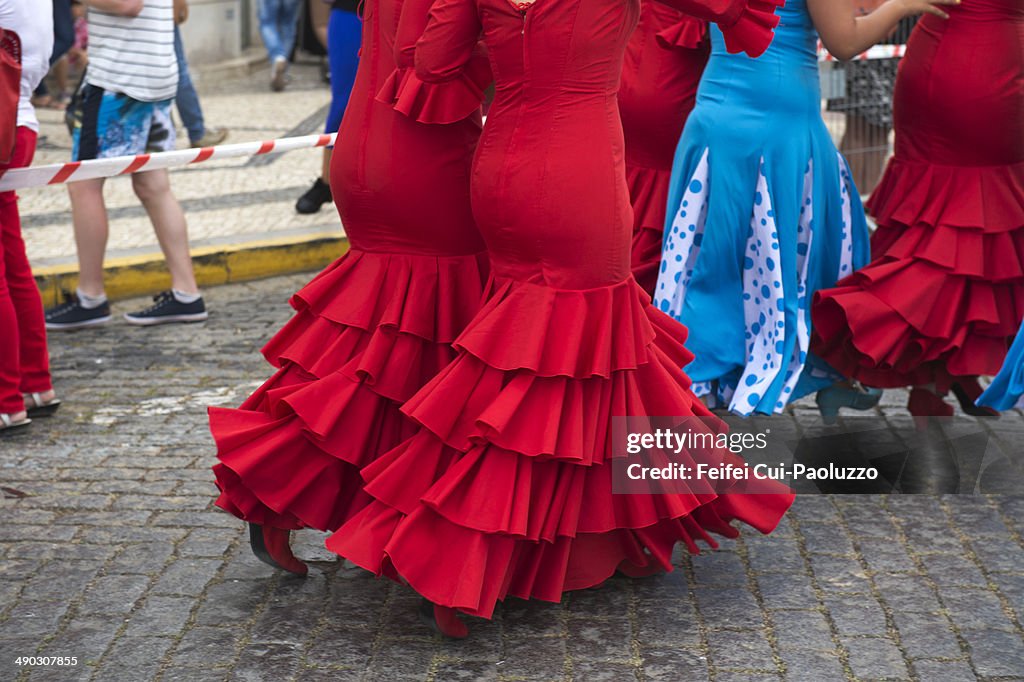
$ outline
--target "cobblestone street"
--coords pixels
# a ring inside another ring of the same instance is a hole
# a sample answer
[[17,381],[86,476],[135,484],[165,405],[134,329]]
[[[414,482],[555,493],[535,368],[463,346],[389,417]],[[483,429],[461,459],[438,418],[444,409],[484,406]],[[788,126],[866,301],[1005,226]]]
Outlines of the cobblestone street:
[[[455,644],[435,637],[415,619],[416,596],[407,589],[343,565],[323,549],[319,533],[298,533],[295,553],[313,563],[306,580],[277,575],[250,554],[240,521],[214,508],[213,447],[206,426],[205,406],[238,404],[269,372],[257,349],[289,316],[286,299],[309,275],[208,289],[211,320],[203,326],[138,329],[116,322],[102,329],[51,337],[55,379],[65,405],[53,419],[39,420],[22,434],[0,438],[0,481],[4,522],[0,529],[0,680],[268,680],[417,680],[732,681],[809,680],[1024,680],[1024,496],[801,496],[776,533],[766,538],[748,531],[716,552],[677,559],[679,570],[664,576],[631,581],[615,578],[599,589],[574,593],[562,605],[508,601],[490,622],[470,619],[471,638]],[[899,392],[888,396],[878,416],[896,439],[911,428]],[[1024,418],[1013,412],[998,422],[1003,448],[1019,451]],[[18,656],[77,656],[74,667],[16,666]],[[773,428],[799,429],[814,416],[800,406],[792,413],[772,419]],[[132,309],[136,302],[117,303],[116,312]]]

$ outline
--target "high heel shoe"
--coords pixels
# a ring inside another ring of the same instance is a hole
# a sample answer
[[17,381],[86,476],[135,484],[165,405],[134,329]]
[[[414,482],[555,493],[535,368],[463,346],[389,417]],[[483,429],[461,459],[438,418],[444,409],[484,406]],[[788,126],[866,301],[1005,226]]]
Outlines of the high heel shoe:
[[873,409],[879,402],[883,392],[879,389],[869,388],[855,382],[854,385],[849,387],[836,384],[821,390],[816,394],[816,402],[825,424],[832,425],[836,423],[840,407],[845,407],[861,411]]
[[954,413],[953,407],[945,402],[942,398],[930,390],[924,388],[916,387],[911,390],[908,402],[908,409],[913,416],[917,431],[927,431],[930,417],[952,417]]
[[298,576],[305,576],[308,572],[308,566],[293,555],[290,546],[290,531],[252,523],[248,524],[251,549],[256,557],[263,562],[275,568],[280,569]]
[[976,377],[971,377],[959,381],[953,384],[951,388],[954,395],[957,399],[963,411],[970,416],[996,418],[1000,416],[999,412],[989,407],[976,405],[976,400],[984,393]]
[[426,625],[443,636],[452,639],[465,639],[469,633],[468,627],[458,618],[456,609],[437,605],[425,598],[421,602],[419,609],[420,620]]

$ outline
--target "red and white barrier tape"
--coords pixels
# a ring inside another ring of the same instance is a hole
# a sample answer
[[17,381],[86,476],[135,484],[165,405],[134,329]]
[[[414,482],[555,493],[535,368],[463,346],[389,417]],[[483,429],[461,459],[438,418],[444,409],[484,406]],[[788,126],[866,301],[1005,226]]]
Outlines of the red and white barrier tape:
[[322,134],[299,137],[231,144],[214,147],[195,148],[132,156],[125,156],[14,169],[7,172],[0,179],[0,192],[100,178],[105,178],[145,171],[182,166],[206,161],[292,151],[298,149],[322,147],[332,145],[336,134]]
[[[854,61],[882,59],[902,58],[905,54],[906,50],[906,45],[877,45],[851,59]],[[831,62],[840,61],[827,52],[819,40],[818,47],[818,58],[819,62]]]

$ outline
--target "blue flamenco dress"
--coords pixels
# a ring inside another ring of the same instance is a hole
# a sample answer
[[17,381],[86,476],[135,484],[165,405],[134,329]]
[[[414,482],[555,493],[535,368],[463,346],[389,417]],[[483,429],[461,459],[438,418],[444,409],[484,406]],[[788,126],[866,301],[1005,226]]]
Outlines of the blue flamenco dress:
[[991,407],[996,410],[1003,411],[1018,408],[1024,409],[1024,326],[1022,326],[1012,346],[1000,371],[989,386],[976,402],[980,405]]
[[655,305],[690,328],[688,346],[697,358],[685,369],[694,380],[694,391],[742,416],[780,412],[789,402],[833,383],[840,377],[823,361],[810,353],[810,303],[816,290],[829,287],[869,261],[869,236],[862,205],[845,160],[838,152],[822,120],[815,31],[804,0],[789,0],[779,14],[781,20],[769,50],[757,59],[727,53],[721,32],[712,26],[712,54],[699,88],[697,102],[676,150],[669,195],[661,266],[655,292]]

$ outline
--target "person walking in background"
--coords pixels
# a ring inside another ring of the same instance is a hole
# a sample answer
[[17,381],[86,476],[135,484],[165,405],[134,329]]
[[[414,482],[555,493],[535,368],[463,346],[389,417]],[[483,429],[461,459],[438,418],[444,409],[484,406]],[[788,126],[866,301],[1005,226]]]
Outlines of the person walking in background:
[[896,148],[880,183],[867,204],[879,227],[872,238],[873,258],[871,264],[815,297],[813,350],[846,376],[877,388],[913,386],[907,407],[924,429],[929,416],[951,416],[955,410],[942,398],[951,390],[967,414],[994,415],[992,410],[974,406],[981,392],[978,376],[996,374],[1004,363],[1009,343],[1024,318],[1024,50],[1024,4],[1019,0],[968,0],[949,10],[949,21],[926,15],[914,31],[898,75],[895,94]]
[[712,54],[698,92],[698,99],[677,149],[670,190],[662,264],[655,293],[655,304],[691,329],[689,345],[696,358],[687,368],[697,394],[742,416],[780,412],[794,399],[818,390],[826,391],[822,409],[830,412],[839,405],[868,409],[878,402],[880,394],[834,384],[842,377],[809,352],[811,296],[869,261],[869,236],[864,212],[845,160],[837,151],[822,118],[816,45],[818,37],[839,59],[849,59],[887,36],[903,17],[924,11],[941,12],[935,5],[953,5],[958,0],[891,0],[870,15],[856,18],[852,0],[786,0],[776,41],[758,60],[726,53],[721,32],[712,28]]
[[[54,67],[65,55],[75,43],[75,37],[74,18],[72,14],[72,0],[50,0],[43,3],[45,5],[52,5],[52,23],[53,35],[51,39],[52,49],[48,58],[50,68]],[[41,79],[36,87],[31,104],[35,106],[63,110],[66,105],[66,93],[61,89],[55,96],[50,94],[45,81]],[[36,3],[37,9],[41,7],[40,3]]]
[[298,18],[302,0],[259,0],[259,20],[261,36],[271,64],[271,89],[275,91],[283,91],[287,83],[287,73],[290,56],[295,44]]
[[[13,191],[0,192],[0,432],[28,425],[32,417],[52,414],[60,405],[52,386],[42,304],[37,286],[33,277],[22,237],[17,194]],[[33,91],[47,73],[54,37],[49,0],[0,0],[0,28],[16,33],[21,43],[21,74],[15,121],[5,120],[3,124],[16,123],[15,145],[9,161],[0,165],[0,177],[9,169],[30,166],[33,157],[39,126],[31,100]],[[0,158],[10,150],[0,150]]]
[[[331,101],[325,127],[325,133],[333,133],[338,131],[350,96],[358,66],[361,43],[361,23],[358,13],[359,0],[333,0],[328,23],[327,46],[330,73]],[[332,200],[329,175],[332,153],[332,147],[324,148],[321,175],[314,181],[313,186],[299,198],[296,204],[296,211],[301,214],[317,213],[324,204]],[[327,0],[313,0],[318,2]]]
[[178,83],[175,102],[179,115],[186,130],[192,147],[206,147],[218,145],[225,140],[229,132],[226,128],[207,129],[201,105],[190,75],[179,26],[187,20],[189,11],[187,0],[174,0],[174,47],[178,70]]
[[[177,68],[174,52],[173,0],[88,0],[89,64],[84,82],[72,105],[72,156],[74,161],[174,150],[175,134],[169,111],[177,89]],[[153,306],[124,316],[129,323],[140,325],[203,321],[208,316],[193,273],[185,216],[172,191],[167,169],[132,174],[133,187],[152,223],[170,271],[172,289],[155,297]],[[101,324],[111,319],[109,303],[104,290],[103,265],[109,229],[103,194],[104,179],[91,179],[68,184],[79,266],[78,290],[65,303],[46,311],[47,329],[68,330]],[[126,59],[128,49],[132,58]]]

